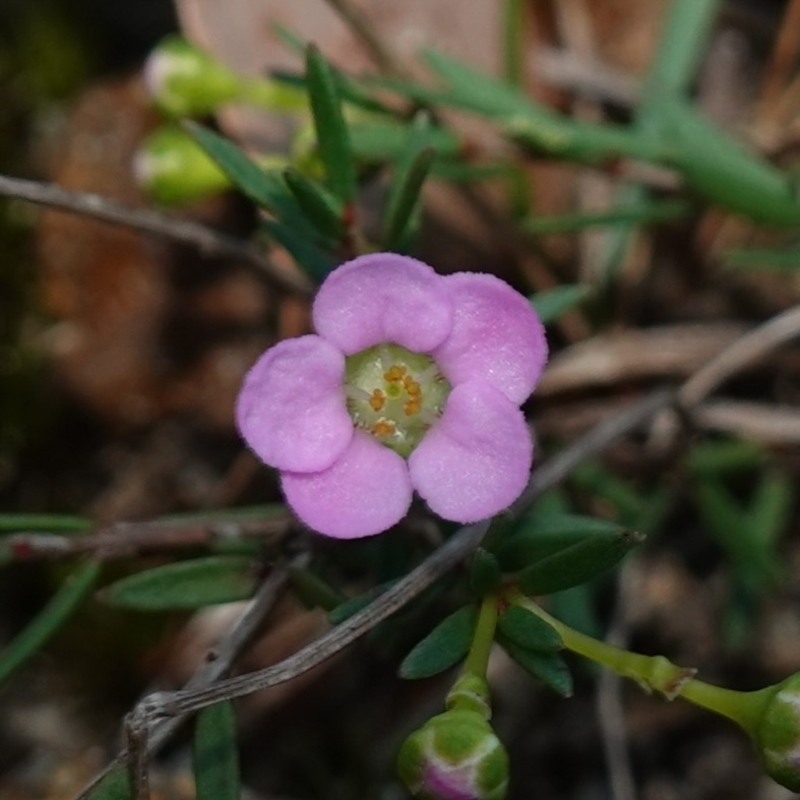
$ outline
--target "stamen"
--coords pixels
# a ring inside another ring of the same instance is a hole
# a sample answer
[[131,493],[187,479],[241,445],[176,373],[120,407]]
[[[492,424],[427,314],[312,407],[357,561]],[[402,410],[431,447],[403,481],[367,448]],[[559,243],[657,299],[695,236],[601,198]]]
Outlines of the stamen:
[[396,426],[394,422],[381,418],[371,427],[370,432],[375,436],[379,438],[387,437],[396,432]]
[[379,412],[384,407],[386,400],[385,394],[379,389],[374,389],[371,396],[369,396],[368,403],[375,412]]
[[394,382],[402,380],[407,371],[406,367],[401,365],[394,365],[384,373],[384,379],[388,382]]

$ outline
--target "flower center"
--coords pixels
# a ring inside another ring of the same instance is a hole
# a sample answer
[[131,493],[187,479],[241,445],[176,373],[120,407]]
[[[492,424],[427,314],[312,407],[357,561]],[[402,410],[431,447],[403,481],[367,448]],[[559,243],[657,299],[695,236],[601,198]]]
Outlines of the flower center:
[[436,363],[427,355],[413,352],[394,344],[381,344],[347,357],[345,368],[345,387],[348,411],[356,427],[367,431],[382,443],[406,458],[420,442],[428,429],[441,415],[451,386],[441,373]]

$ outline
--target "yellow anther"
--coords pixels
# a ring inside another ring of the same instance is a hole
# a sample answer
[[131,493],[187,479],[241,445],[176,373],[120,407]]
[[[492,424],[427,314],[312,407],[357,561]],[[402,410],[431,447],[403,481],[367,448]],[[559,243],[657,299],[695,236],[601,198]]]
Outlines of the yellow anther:
[[368,401],[368,402],[372,409],[376,412],[380,411],[384,407],[386,400],[385,394],[380,389],[374,389]]
[[408,394],[413,397],[421,395],[421,391],[420,384],[411,377],[412,376],[407,375],[403,380],[403,384],[405,389]]
[[390,436],[392,434],[396,432],[396,426],[394,422],[385,419],[381,419],[373,425],[370,431],[373,435],[379,438]]
[[406,367],[401,365],[394,365],[384,373],[384,379],[389,383],[402,380],[407,371]]
[[416,397],[407,401],[403,406],[403,411],[407,416],[411,416],[416,414],[420,411],[421,407],[421,403],[420,398]]

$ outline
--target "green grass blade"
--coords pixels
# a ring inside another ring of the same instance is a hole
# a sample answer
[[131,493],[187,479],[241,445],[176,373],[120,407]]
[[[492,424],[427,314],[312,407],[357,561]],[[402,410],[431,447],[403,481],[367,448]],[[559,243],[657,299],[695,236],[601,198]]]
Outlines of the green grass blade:
[[344,119],[338,88],[328,63],[314,45],[309,45],[306,52],[306,78],[320,157],[325,169],[329,185],[333,193],[342,201],[346,203],[352,202],[356,193],[356,173],[354,159],[347,126]]
[[71,575],[42,610],[28,625],[0,654],[0,684],[43,647],[46,643],[59,629],[91,591],[99,578],[101,567],[99,562],[93,561],[87,563]]
[[233,704],[229,701],[211,706],[201,711],[196,720],[193,744],[193,762],[197,800],[240,800],[241,790],[239,759],[236,738],[236,723]]

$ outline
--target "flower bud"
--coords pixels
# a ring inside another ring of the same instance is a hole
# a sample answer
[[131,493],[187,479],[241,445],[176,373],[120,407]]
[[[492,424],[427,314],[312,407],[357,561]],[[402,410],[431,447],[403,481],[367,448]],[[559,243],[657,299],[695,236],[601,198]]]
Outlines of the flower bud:
[[[230,188],[233,183],[192,137],[177,126],[165,125],[152,133],[143,141],[133,161],[133,171],[136,182],[152,200],[165,205],[179,205],[197,201]],[[287,163],[285,158],[265,156],[256,160],[265,169],[283,169]]]
[[169,36],[154,49],[148,58],[144,70],[144,80],[149,92],[158,106],[166,113],[176,116],[200,116],[211,112],[224,103],[238,99],[241,93],[241,78],[217,62],[210,54],[179,36]]
[[429,720],[423,727],[409,736],[401,747],[398,757],[398,773],[412,794],[424,800],[501,800],[505,797],[508,779],[508,757],[506,751],[483,714],[472,710],[454,708]]
[[767,704],[761,717],[754,737],[757,748],[766,772],[778,783],[794,792],[800,792],[800,673],[796,673],[777,686],[775,692]]

